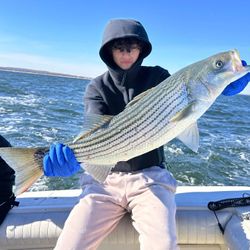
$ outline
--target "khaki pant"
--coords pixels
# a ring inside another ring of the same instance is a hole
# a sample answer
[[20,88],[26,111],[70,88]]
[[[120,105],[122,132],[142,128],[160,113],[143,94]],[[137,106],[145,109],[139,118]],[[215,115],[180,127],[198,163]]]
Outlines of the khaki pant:
[[84,174],[81,181],[83,190],[79,203],[72,210],[66,222],[63,230],[59,238],[55,250],[90,250],[97,249],[102,241],[116,226],[125,213],[130,212],[133,221],[133,225],[139,234],[140,249],[145,250],[172,250],[177,249],[175,217],[176,208],[174,195],[176,188],[176,181],[168,171],[159,167],[151,167],[135,173],[125,173],[119,172],[111,173],[103,184],[96,182],[90,175]]

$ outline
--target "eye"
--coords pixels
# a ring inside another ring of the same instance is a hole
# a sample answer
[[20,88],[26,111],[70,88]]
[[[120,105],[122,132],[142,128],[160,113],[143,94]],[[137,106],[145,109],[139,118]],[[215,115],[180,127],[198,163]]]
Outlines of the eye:
[[223,61],[219,60],[215,62],[216,69],[217,68],[219,69],[222,68],[224,65]]

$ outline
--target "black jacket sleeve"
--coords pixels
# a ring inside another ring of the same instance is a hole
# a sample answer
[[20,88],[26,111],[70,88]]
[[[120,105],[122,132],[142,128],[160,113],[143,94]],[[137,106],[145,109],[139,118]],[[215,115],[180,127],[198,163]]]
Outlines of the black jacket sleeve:
[[94,80],[92,80],[87,87],[87,88],[84,95],[84,105],[85,113],[88,114],[98,114],[102,115],[107,114],[108,109],[99,90],[98,90]]

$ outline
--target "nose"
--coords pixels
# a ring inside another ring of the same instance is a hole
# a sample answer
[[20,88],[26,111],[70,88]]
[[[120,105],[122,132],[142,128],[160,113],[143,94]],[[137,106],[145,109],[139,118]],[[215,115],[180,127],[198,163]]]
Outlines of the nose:
[[132,52],[130,48],[125,48],[127,49],[123,49],[122,48],[121,53],[125,54],[124,53],[130,54]]
[[124,52],[121,52],[121,56],[124,58],[130,58],[132,55],[132,53],[126,51],[122,51]]

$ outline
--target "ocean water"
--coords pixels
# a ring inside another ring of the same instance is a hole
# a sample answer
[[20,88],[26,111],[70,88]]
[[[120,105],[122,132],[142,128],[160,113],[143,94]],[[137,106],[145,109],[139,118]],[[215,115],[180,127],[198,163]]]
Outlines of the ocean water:
[[[54,142],[67,142],[73,139],[82,130],[84,115],[83,96],[88,80],[22,73],[0,71],[0,133],[14,146],[24,147],[47,146]],[[168,167],[178,181],[180,185],[249,185],[250,173],[250,96],[238,95],[233,97],[226,97],[220,96],[211,108],[199,119],[198,124],[200,131],[200,147],[198,153],[193,153],[176,139],[165,145],[165,151]],[[30,190],[74,189],[79,187],[78,180],[81,172],[69,178],[54,178],[42,177],[32,186]]]

